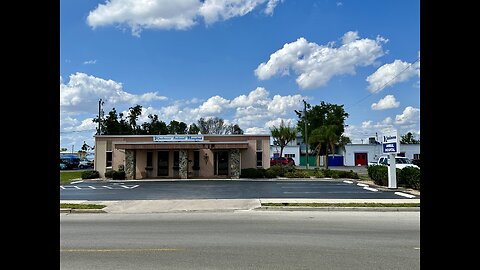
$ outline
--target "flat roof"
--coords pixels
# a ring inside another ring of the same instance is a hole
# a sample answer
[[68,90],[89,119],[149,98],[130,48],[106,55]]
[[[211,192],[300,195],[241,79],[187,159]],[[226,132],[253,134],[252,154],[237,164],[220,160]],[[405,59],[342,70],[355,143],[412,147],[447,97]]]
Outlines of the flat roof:
[[220,134],[154,134],[150,135],[94,135],[94,137],[134,137],[132,138],[139,137],[146,137],[172,135],[178,135],[205,136],[217,136],[232,137],[251,136],[266,136],[270,137],[272,135],[268,134]]

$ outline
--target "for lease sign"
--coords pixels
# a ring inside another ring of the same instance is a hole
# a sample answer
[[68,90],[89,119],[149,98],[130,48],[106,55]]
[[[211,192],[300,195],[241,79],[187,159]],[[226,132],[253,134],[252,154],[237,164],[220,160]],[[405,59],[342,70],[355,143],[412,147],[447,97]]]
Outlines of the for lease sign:
[[394,132],[386,134],[385,133],[382,139],[382,145],[383,153],[400,153],[400,145],[399,140],[398,133],[399,132],[395,131]]

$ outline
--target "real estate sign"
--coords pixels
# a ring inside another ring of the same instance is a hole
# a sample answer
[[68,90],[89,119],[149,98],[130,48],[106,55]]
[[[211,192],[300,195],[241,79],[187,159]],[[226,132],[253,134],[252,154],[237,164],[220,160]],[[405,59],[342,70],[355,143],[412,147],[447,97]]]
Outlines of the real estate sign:
[[400,153],[400,145],[398,133],[396,130],[394,132],[388,133],[383,135],[382,144],[383,153],[385,154]]

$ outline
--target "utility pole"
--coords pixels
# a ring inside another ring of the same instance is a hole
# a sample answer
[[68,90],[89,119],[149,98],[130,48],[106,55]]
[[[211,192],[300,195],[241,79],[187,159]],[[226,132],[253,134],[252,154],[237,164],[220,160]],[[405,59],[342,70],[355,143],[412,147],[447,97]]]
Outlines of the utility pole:
[[307,114],[306,107],[306,102],[307,101],[303,100],[304,104],[304,113],[305,131],[305,137],[306,155],[306,167],[307,171],[309,169],[308,154],[308,149],[307,126],[307,117],[306,112]]
[[101,125],[102,113],[101,113],[102,111],[101,106],[105,103],[102,100],[102,99],[99,100],[98,109],[98,135],[101,135]]

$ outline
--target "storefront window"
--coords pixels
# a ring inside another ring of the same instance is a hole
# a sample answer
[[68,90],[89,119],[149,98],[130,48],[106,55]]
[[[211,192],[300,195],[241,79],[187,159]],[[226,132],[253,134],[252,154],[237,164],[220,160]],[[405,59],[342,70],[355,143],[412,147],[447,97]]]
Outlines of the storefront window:
[[112,167],[112,151],[107,151],[106,154],[106,167]]

